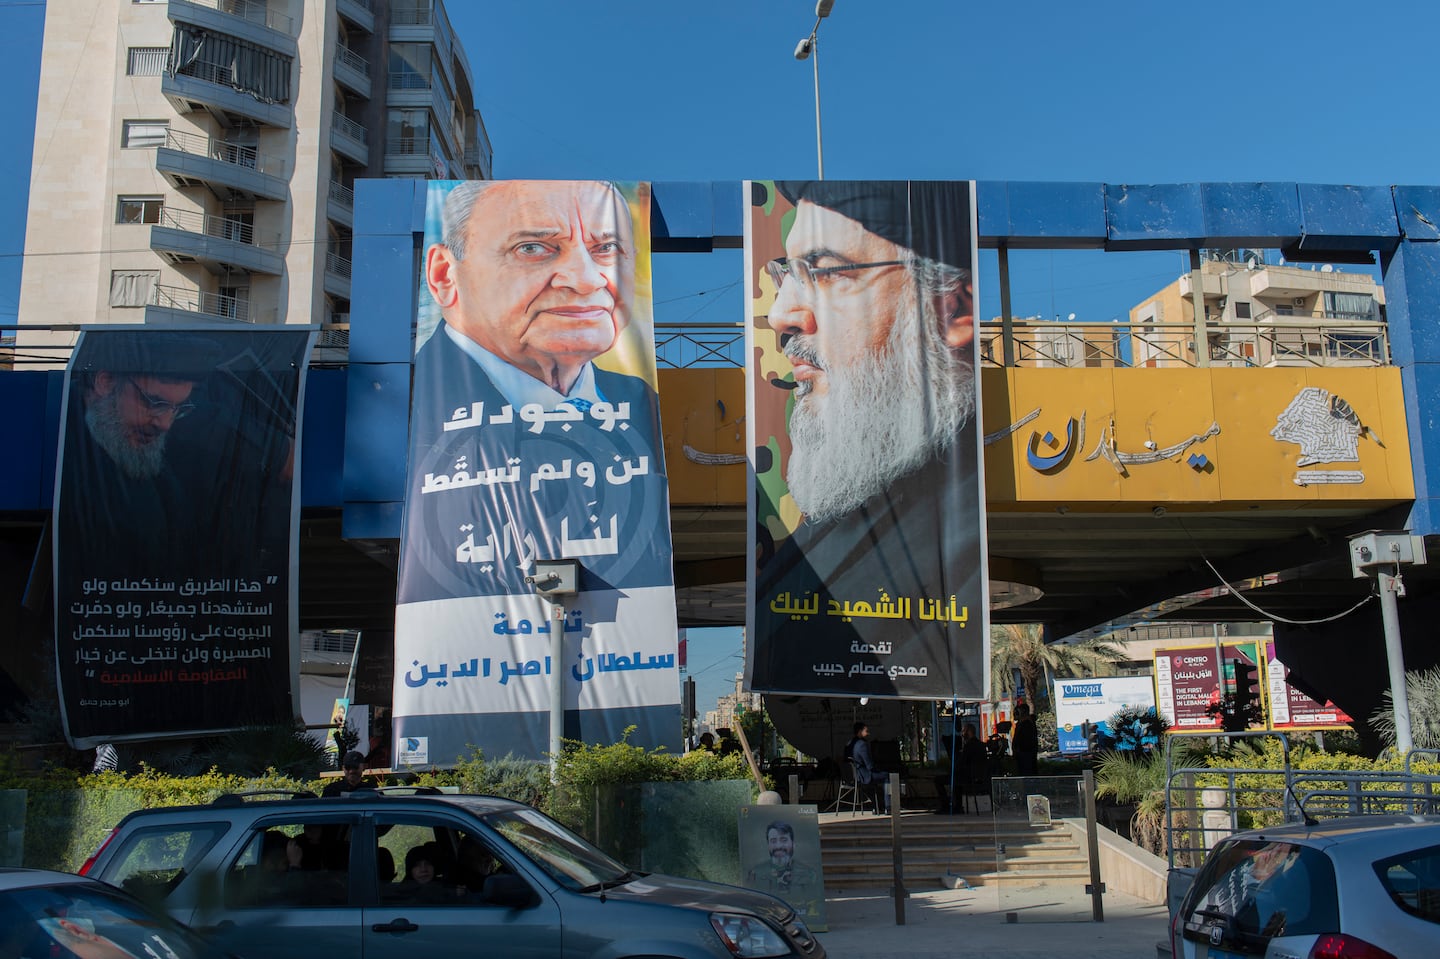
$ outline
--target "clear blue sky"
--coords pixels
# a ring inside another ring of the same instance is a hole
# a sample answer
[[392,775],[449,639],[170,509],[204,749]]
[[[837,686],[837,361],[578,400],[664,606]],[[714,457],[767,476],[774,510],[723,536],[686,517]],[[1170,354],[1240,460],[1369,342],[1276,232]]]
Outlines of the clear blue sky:
[[[1239,4],[1163,4],[1148,0],[1018,0],[996,5],[944,0],[838,0],[820,31],[820,56],[826,171],[830,178],[1053,180],[1127,183],[1282,180],[1358,184],[1440,184],[1440,125],[1434,120],[1437,79],[1430,39],[1440,34],[1440,4],[1426,0],[1364,5],[1330,0],[1277,0]],[[469,56],[500,177],[701,180],[812,176],[816,168],[811,64],[794,61],[792,51],[814,22],[811,0],[612,0],[608,3],[451,1],[448,10]],[[0,155],[0,323],[15,322],[43,11],[38,2],[0,0],[0,118],[11,147]],[[1179,253],[1130,255],[1035,253],[1011,258],[1014,313],[1107,320],[1174,279],[1185,266]],[[738,254],[662,258],[656,267],[657,320],[731,322],[741,319]],[[702,705],[727,688],[734,669],[723,665],[703,673]],[[982,269],[982,316],[998,314],[998,295]],[[722,656],[701,652],[704,641],[692,647],[691,663],[702,668]]]

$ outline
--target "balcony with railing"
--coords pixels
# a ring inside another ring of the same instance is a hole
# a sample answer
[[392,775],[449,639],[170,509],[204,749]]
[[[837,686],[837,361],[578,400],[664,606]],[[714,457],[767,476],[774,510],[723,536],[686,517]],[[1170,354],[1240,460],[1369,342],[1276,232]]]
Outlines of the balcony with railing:
[[246,220],[164,208],[160,214],[160,221],[151,227],[149,247],[174,264],[200,263],[213,273],[224,274],[238,270],[279,276],[283,270],[283,258],[277,251],[279,234],[258,238],[252,224]]
[[289,103],[289,82],[277,84],[271,94],[246,90],[245,85],[238,82],[235,70],[229,66],[196,61],[180,68],[173,74],[167,70],[161,77],[161,91],[179,113],[185,114],[200,110],[208,111],[223,127],[232,128],[249,121],[288,130],[293,125],[293,110]]
[[345,157],[363,166],[368,166],[369,160],[368,131],[366,127],[341,113],[337,112],[333,114],[331,127],[332,131],[331,144],[333,149]]
[[352,92],[366,99],[370,99],[372,86],[370,63],[366,58],[342,43],[337,42],[335,48],[335,60],[334,73],[336,81]]
[[386,151],[384,159],[384,172],[388,175],[410,175],[415,174],[427,176],[437,175],[431,156],[431,143],[428,135],[389,137],[386,141]]
[[168,0],[167,13],[170,20],[177,23],[188,23],[203,29],[228,34],[293,57],[297,54],[295,19],[277,9],[285,5],[277,0],[268,3],[263,0]]
[[182,188],[202,184],[222,196],[234,192],[247,197],[283,201],[287,196],[286,165],[284,159],[260,153],[255,146],[218,139],[181,131],[167,130],[164,144],[157,148],[156,167],[174,185]]
[[145,323],[182,323],[198,319],[255,323],[274,323],[276,310],[254,310],[248,299],[172,286],[156,285],[145,309]]
[[333,222],[348,228],[353,225],[354,191],[337,181],[331,180],[329,184],[327,198],[327,218]]
[[371,0],[336,0],[337,13],[349,23],[367,33],[374,33],[374,14]]
[[352,261],[333,249],[327,251],[325,262],[324,289],[330,295],[346,299],[350,298],[352,267]]
[[387,78],[386,104],[393,108],[433,108],[437,98],[432,78],[424,73],[407,71],[390,73]]
[[433,19],[432,4],[427,0],[397,0],[391,4],[391,26],[430,25]]

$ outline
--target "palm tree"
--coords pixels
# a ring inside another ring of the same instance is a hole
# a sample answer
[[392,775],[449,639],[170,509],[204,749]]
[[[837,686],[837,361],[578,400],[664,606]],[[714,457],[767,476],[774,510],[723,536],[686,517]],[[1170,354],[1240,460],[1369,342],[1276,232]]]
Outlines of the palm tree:
[[[1427,670],[1405,672],[1405,678],[1413,746],[1417,748],[1440,748],[1440,666]],[[1397,743],[1396,729],[1394,720],[1392,691],[1387,689],[1383,695],[1382,705],[1370,716],[1369,725],[1387,746],[1394,747]]]
[[1013,695],[1015,691],[1014,674],[1018,671],[1035,714],[1051,710],[1048,676],[1066,677],[1080,675],[1082,671],[1095,672],[1124,658],[1122,649],[1117,644],[1100,639],[1089,639],[1076,644],[1046,643],[1042,626],[1038,624],[1005,624],[991,628],[991,663],[993,695],[999,698]]

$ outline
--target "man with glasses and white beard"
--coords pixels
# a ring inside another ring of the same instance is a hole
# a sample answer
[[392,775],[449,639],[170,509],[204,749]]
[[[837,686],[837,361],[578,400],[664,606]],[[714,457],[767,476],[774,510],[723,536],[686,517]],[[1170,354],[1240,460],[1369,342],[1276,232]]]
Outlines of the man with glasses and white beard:
[[153,345],[138,335],[95,352],[89,369],[75,371],[71,408],[70,440],[65,450],[62,538],[68,549],[83,550],[110,575],[137,579],[177,572],[177,562],[193,562],[196,556],[178,557],[185,543],[194,541],[188,530],[197,525],[197,489],[179,475],[169,447],[173,426],[197,409],[202,378],[196,371],[214,358],[194,356],[194,344],[170,343],[165,334],[153,334]]
[[[803,676],[816,687],[921,695],[951,692],[952,682],[983,689],[983,676],[944,675],[953,652],[981,643],[981,525],[975,378],[970,183],[779,181],[775,186],[796,208],[784,240],[785,255],[764,265],[777,290],[767,319],[794,371],[792,381],[770,377],[770,385],[793,391],[787,418],[789,449],[783,480],[801,516],[798,526],[769,553],[762,534],[757,577],[757,673],[774,678]],[[791,606],[818,592],[822,599],[815,613],[797,615]],[[976,657],[956,656],[949,672],[964,671]],[[870,613],[839,618],[840,611],[861,602]],[[891,617],[871,616],[880,607],[896,611]],[[846,669],[845,678],[831,678],[835,664]],[[968,608],[968,630],[956,614]]]

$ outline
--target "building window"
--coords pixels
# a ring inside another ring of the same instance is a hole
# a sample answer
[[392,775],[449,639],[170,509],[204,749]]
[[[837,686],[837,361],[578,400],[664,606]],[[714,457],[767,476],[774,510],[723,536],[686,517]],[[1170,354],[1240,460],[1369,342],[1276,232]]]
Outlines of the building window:
[[1375,299],[1368,294],[1324,292],[1324,305],[1327,318],[1367,321],[1375,320],[1378,312]]
[[152,148],[164,146],[169,128],[169,123],[165,120],[126,120],[122,122],[122,148]]
[[150,303],[159,275],[159,271],[135,270],[112,270],[111,275],[111,284],[109,306],[127,308],[142,307]]
[[386,153],[398,155],[425,155],[428,151],[430,137],[429,130],[429,109],[392,109],[388,112]]
[[164,71],[169,52],[169,47],[130,47],[128,51],[126,74],[132,76],[160,76]]
[[1236,319],[1252,319],[1251,307],[1251,303],[1247,301],[1236,301],[1234,305]]
[[121,196],[118,201],[116,222],[122,224],[159,224],[163,205],[162,197],[149,197]]

